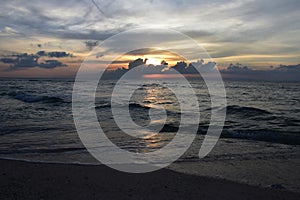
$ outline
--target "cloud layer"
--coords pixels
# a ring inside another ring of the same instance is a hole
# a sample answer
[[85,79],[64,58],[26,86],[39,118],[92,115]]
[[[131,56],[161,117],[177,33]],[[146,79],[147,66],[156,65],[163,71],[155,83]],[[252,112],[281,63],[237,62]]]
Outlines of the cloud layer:
[[[52,68],[65,65],[54,59],[49,59],[42,65],[35,61],[36,52],[41,50],[49,52],[69,52],[82,60],[92,48],[100,44],[104,40],[123,31],[139,27],[154,28],[170,28],[181,32],[193,38],[205,48],[213,59],[221,66],[227,66],[232,62],[240,62],[260,70],[269,66],[282,64],[291,65],[300,63],[300,51],[299,47],[300,39],[300,14],[299,10],[300,4],[299,0],[199,0],[165,0],[161,1],[155,0],[114,0],[110,1],[100,0],[87,0],[79,1],[65,0],[41,1],[37,0],[25,1],[12,0],[4,3],[0,8],[0,54],[5,55],[9,52],[16,52],[21,55],[21,52],[27,52],[27,56],[23,55],[20,59],[3,57],[1,59],[5,66],[0,66],[1,70],[8,64],[12,65],[12,68],[27,68],[23,64],[45,68]],[[42,56],[50,58],[59,58],[67,56],[50,54]],[[179,41],[174,41],[176,48],[183,48]],[[148,38],[145,37],[145,44]]]

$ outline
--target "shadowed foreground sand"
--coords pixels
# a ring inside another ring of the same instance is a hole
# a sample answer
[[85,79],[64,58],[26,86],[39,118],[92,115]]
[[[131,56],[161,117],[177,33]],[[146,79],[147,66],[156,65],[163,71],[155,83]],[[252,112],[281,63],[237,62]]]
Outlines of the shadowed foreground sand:
[[78,165],[56,164],[29,163],[20,161],[0,160],[1,171],[0,186],[0,199],[199,199],[262,199],[300,199],[299,194],[277,189],[268,189],[255,187],[228,181],[183,174],[175,172],[165,169],[150,173],[144,174],[134,174],[122,173],[111,169],[105,166],[88,166]]

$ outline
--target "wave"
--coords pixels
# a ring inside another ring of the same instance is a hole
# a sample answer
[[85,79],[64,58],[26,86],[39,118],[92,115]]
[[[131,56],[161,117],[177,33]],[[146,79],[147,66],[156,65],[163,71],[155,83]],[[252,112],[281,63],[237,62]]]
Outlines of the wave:
[[[300,135],[288,133],[272,131],[268,130],[251,130],[253,131],[247,130],[229,130],[225,128],[222,132],[221,134],[221,138],[243,139],[246,140],[262,141],[275,143],[293,145],[300,145]],[[159,131],[162,132],[177,132],[180,126],[180,125],[169,124],[165,124],[163,128]],[[206,135],[209,125],[199,125],[199,128],[197,134],[202,135]]]
[[[129,106],[130,109],[147,109],[147,110],[151,108],[147,106],[146,106],[136,103],[130,103]],[[97,106],[95,106],[96,109],[109,108],[111,108],[111,104],[107,103]],[[125,107],[127,105],[118,105],[121,107]]]
[[[300,143],[300,135],[295,134],[288,132],[283,132],[274,130],[266,129],[257,129],[260,127],[253,127],[251,131],[251,129],[244,129],[240,127],[239,128],[240,122],[232,121],[237,124],[228,124],[224,126],[221,136],[223,138],[230,138],[250,140],[271,142],[284,144],[299,145]],[[259,118],[271,120],[277,120],[278,117],[266,110],[261,109],[252,107],[240,106],[234,105],[230,105],[226,107],[227,115],[232,115],[241,119],[248,118],[254,119]],[[178,124],[170,123],[166,123],[160,131],[162,133],[174,132],[174,133],[178,131],[180,124],[180,113],[173,112],[171,111],[167,111],[167,115],[176,119],[178,118]],[[138,113],[141,111],[138,109],[150,109],[151,107],[146,106],[136,103],[130,103],[129,106],[130,109],[137,109]],[[199,125],[198,134],[202,134],[205,135],[209,126],[209,123],[203,123]],[[111,104],[105,104],[95,107],[97,108],[111,108]],[[226,108],[212,108],[220,110]],[[294,121],[286,120],[290,123]],[[119,105],[124,107],[127,105]]]
[[161,84],[156,83],[152,83],[150,84],[143,84],[142,87],[154,87],[161,86]]
[[224,111],[225,108],[226,110],[226,114],[229,115],[236,115],[246,117],[251,117],[265,115],[272,115],[272,113],[266,110],[261,109],[259,108],[244,106],[232,105],[228,105],[228,106],[220,108],[221,107],[216,107],[205,109],[208,110],[217,110]]
[[300,136],[295,134],[282,133],[278,132],[270,131],[266,130],[254,131],[228,131],[226,130],[222,132],[221,137],[228,138],[246,139],[250,140],[254,140],[270,142],[277,143],[293,145],[299,145],[300,143]]
[[32,149],[14,150],[7,150],[9,151],[4,150],[0,150],[0,154],[2,155],[13,154],[20,154],[37,153],[62,153],[78,151],[84,151],[87,149],[83,147],[67,147],[65,148],[47,149]]
[[13,93],[9,93],[9,97],[10,96],[15,99],[22,101],[26,103],[33,103],[37,102],[50,103],[68,103],[63,99],[58,97],[52,96],[36,95],[23,93],[19,93],[11,92]]
[[159,131],[162,132],[177,132],[179,130],[179,126],[169,124],[165,124],[161,130]]
[[[294,145],[300,145],[300,135],[291,133],[275,131],[270,130],[266,129],[258,130],[232,130],[226,129],[226,127],[225,126],[221,134],[221,138],[226,138],[241,139],[258,141],[262,141],[276,143]],[[204,135],[207,133],[208,125],[200,125],[198,130],[198,134],[200,134]]]
[[100,109],[107,108],[111,108],[111,104],[101,104],[103,105],[95,106],[95,109]]
[[[130,102],[129,107],[130,110],[135,111],[147,111],[152,108],[155,109],[159,109],[155,107],[151,107],[149,106],[143,105],[136,103],[131,103]],[[111,104],[107,103],[102,104],[94,107],[96,108],[94,109],[111,109]],[[174,117],[180,117],[180,113],[178,112],[167,110],[166,111],[167,115],[171,117],[171,116]],[[117,105],[118,106],[125,108],[127,107],[125,106],[128,106],[129,105]]]
[[87,166],[91,166],[104,165],[101,163],[96,161],[94,162],[87,162],[77,161],[73,161],[67,162],[69,161],[64,162],[60,161],[49,161],[41,160],[35,157],[24,159],[26,158],[19,158],[11,157],[1,156],[0,159],[2,160],[15,161],[31,163],[44,164],[55,164],[72,165]]
[[136,108],[143,109],[147,109],[147,110],[151,108],[147,106],[146,106],[136,103],[130,103],[129,106],[129,108]]
[[272,114],[272,113],[266,110],[263,110],[258,108],[252,107],[241,106],[233,105],[229,105],[231,106],[227,106],[226,109],[227,114],[234,114],[253,115],[253,116],[261,114]]

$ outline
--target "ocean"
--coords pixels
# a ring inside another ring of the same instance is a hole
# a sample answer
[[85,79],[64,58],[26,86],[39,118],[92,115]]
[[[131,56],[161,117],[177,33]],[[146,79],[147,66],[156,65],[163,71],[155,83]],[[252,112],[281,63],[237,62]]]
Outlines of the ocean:
[[[279,159],[283,162],[296,159],[295,166],[299,166],[300,151],[299,147],[300,141],[300,83],[237,81],[224,81],[227,98],[227,108],[211,108],[209,95],[205,83],[200,80],[190,80],[198,98],[201,118],[196,138],[189,150],[175,163],[211,163],[231,161],[250,161],[254,163],[259,161]],[[0,119],[1,123],[0,130],[0,157],[4,158],[43,162],[94,164],[100,164],[87,151],[79,139],[74,124],[72,112],[72,100],[73,80],[65,79],[0,79]],[[141,126],[149,124],[150,119],[147,113],[151,107],[162,106],[167,110],[167,119],[163,127],[157,135],[143,139],[133,139],[123,134],[114,122],[111,112],[110,98],[115,81],[111,80],[100,81],[96,95],[95,104],[91,109],[95,109],[101,126],[108,138],[121,148],[133,152],[151,152],[161,148],[172,140],[180,124],[180,106],[171,90],[150,80],[148,84],[140,85],[130,100],[129,108],[131,116],[134,122]],[[210,114],[212,109],[226,109],[226,119],[220,140],[212,152],[201,161],[198,157],[198,152],[210,121]],[[174,85],[180,90],[184,90],[185,86],[175,81]],[[299,169],[293,173],[299,178]]]

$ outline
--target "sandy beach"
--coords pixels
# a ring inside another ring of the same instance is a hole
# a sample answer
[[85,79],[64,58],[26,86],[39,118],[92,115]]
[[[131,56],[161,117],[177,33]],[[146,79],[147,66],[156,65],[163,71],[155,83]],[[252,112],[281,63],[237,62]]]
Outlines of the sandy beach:
[[231,199],[299,199],[300,194],[278,189],[269,189],[251,186],[224,180],[184,174],[165,169],[150,173],[142,174],[131,174],[119,172],[102,165],[92,166],[84,165],[32,163],[22,161],[4,160],[0,160],[1,172],[0,199]]

